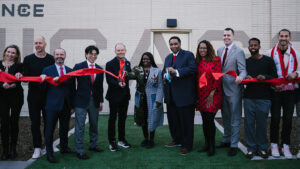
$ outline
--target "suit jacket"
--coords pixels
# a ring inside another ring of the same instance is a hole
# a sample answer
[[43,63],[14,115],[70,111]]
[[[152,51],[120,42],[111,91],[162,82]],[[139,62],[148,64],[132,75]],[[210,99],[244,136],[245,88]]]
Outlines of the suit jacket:
[[[68,80],[58,86],[55,86],[49,83],[45,82],[43,84],[43,88],[46,92],[46,103],[45,107],[46,111],[60,111],[62,110],[65,103],[65,101],[69,109],[71,109],[74,107],[73,100],[75,88],[75,83],[74,78],[69,78]],[[44,74],[48,76],[55,77],[59,76],[59,74],[55,65],[56,64],[53,64],[43,69],[42,75],[43,74]],[[66,66],[65,67],[66,73],[68,73],[72,71],[72,69]]]
[[[107,93],[105,98],[109,101],[118,103],[119,102],[126,100],[130,100],[130,96],[129,81],[127,77],[125,79],[126,86],[123,88],[120,87],[118,83],[119,83],[119,80],[115,78],[108,74],[106,74],[106,80],[108,84],[108,88]],[[118,76],[120,67],[120,62],[118,58],[116,57],[110,61],[106,63],[106,70],[114,74],[114,75]],[[127,72],[131,72],[131,67],[130,62],[126,60],[125,63],[125,69]]]
[[[92,84],[90,75],[76,77],[77,81],[77,87],[76,89],[74,101],[75,107],[84,108],[85,108],[89,105],[91,95],[92,95],[94,102],[95,107],[99,108],[100,102],[103,102],[103,77],[104,77],[102,73],[98,73],[95,78],[93,84]],[[87,61],[83,61],[83,62],[76,64],[73,69],[74,71],[86,68],[89,68],[88,65]],[[95,68],[102,69],[99,65],[95,63]]]
[[[246,70],[246,66],[245,55],[242,49],[233,44],[232,48],[230,49],[228,54],[227,55],[224,65],[222,68],[222,72],[224,73],[228,71],[232,70],[236,72],[238,76],[245,78],[247,74]],[[233,77],[229,75],[224,75],[222,78],[222,82],[224,94],[227,96],[229,96],[241,94],[242,90],[242,85],[237,85],[234,80],[234,77]],[[222,59],[222,53],[224,49],[225,51],[225,47],[222,47],[217,50],[217,55],[221,57]]]
[[197,66],[195,60],[195,58],[192,52],[183,50],[180,50],[173,64],[173,55],[172,53],[167,56],[165,60],[163,71],[163,76],[166,72],[166,68],[169,67],[173,67],[173,68],[178,70],[179,74],[179,77],[176,77],[176,75],[172,75],[172,79],[170,84],[167,80],[164,80],[164,86],[165,102],[170,105],[171,100],[171,96],[177,107],[181,107],[191,105],[196,103],[196,78]]

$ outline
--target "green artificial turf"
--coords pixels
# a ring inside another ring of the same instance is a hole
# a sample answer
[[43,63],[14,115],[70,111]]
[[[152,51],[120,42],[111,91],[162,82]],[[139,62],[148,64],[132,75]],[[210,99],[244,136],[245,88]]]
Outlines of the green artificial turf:
[[[87,150],[89,141],[88,130],[88,125],[86,125],[85,140],[85,146],[86,152],[91,158],[87,160],[80,160],[73,154],[61,155],[59,152],[54,154],[57,159],[59,159],[59,163],[52,164],[47,161],[45,156],[37,160],[26,168],[35,169],[44,169],[48,168],[55,169],[94,169],[98,168],[109,169],[134,169],[138,168],[145,169],[180,169],[184,168],[207,169],[241,169],[257,169],[261,168],[268,169],[300,169],[300,160],[270,160],[252,161],[247,159],[241,151],[239,151],[237,156],[233,157],[228,157],[227,154],[228,149],[217,149],[215,156],[209,157],[204,153],[198,153],[197,151],[204,143],[203,133],[201,125],[195,125],[194,136],[194,150],[186,156],[179,155],[180,147],[169,148],[165,148],[164,144],[171,141],[168,126],[164,126],[157,128],[155,138],[155,147],[151,149],[147,149],[140,146],[140,144],[143,139],[141,128],[134,125],[132,116],[128,116],[126,124],[126,138],[131,145],[132,143],[132,148],[126,149],[121,148],[121,151],[117,152],[112,152],[108,149],[107,132],[108,115],[101,115],[99,118],[99,146],[106,151],[99,153],[91,152]],[[69,139],[69,144],[71,148],[74,148],[74,136],[72,135]],[[216,138],[216,142],[220,143],[222,134],[218,131],[217,131]]]

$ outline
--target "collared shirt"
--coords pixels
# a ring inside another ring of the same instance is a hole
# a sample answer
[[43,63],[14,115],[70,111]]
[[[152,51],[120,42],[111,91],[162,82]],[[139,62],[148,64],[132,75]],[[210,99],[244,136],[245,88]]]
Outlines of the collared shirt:
[[[86,59],[88,66],[88,68],[92,68],[91,65],[92,64],[93,64],[93,68],[96,68],[96,64],[95,63],[91,63],[87,60]],[[96,74],[94,74],[94,79],[96,79]]]
[[227,47],[226,45],[224,48],[222,54],[222,62],[223,64],[223,59],[226,49],[227,48],[228,48],[227,55],[228,57],[229,52],[233,45],[233,42],[232,44]]
[[[61,72],[60,67],[62,66],[55,64],[57,71],[60,77],[61,75],[60,70]],[[63,73],[66,74],[66,70],[64,65],[62,65],[63,69]]]

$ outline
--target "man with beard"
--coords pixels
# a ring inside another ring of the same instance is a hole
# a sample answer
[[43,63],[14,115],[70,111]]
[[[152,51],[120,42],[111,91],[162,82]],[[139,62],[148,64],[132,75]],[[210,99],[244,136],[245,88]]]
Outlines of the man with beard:
[[[277,85],[273,87],[271,112],[270,136],[271,148],[271,153],[273,157],[279,157],[280,155],[278,148],[279,140],[279,128],[281,116],[281,107],[283,110],[283,121],[282,125],[281,138],[282,151],[285,157],[286,158],[291,159],[292,155],[289,148],[290,142],[290,137],[292,126],[292,118],[294,110],[295,99],[295,95],[294,91],[297,84],[290,83],[288,84],[283,84]],[[288,80],[292,80],[299,76],[300,66],[299,60],[300,54],[296,51],[294,49],[289,41],[291,40],[291,35],[290,31],[286,29],[281,29],[278,34],[278,42],[272,49],[268,51],[267,55],[271,57],[275,62],[278,78],[285,78]]]
[[[42,138],[40,129],[41,121],[41,111],[44,123],[45,121],[45,96],[42,91],[42,87],[40,83],[36,82],[29,82],[28,93],[28,97],[27,97],[29,113],[31,121],[31,129],[33,142],[34,152],[32,156],[33,159],[38,159],[41,155]],[[34,41],[34,46],[37,52],[27,56],[26,56],[23,63],[24,67],[24,76],[40,76],[44,68],[48,66],[53,65],[55,61],[52,55],[48,54],[45,50],[46,46],[45,38],[42,36],[37,36]]]
[[195,108],[196,98],[196,76],[197,67],[196,63],[195,58],[192,52],[181,49],[181,41],[179,37],[174,36],[169,39],[170,48],[172,52],[166,58],[164,64],[163,72],[165,81],[164,86],[165,101],[167,105],[167,113],[170,132],[172,138],[171,142],[165,145],[167,147],[171,147],[182,146],[181,151],[178,153],[181,155],[185,155],[189,153],[192,149],[193,145],[194,123]]
[[234,77],[227,75],[222,76],[223,97],[222,119],[224,126],[224,133],[223,138],[221,143],[215,147],[219,148],[230,147],[228,152],[228,156],[234,156],[237,154],[239,137],[240,135],[240,129],[242,110],[242,85],[239,83],[245,78],[247,74],[246,72],[245,57],[244,51],[235,44],[233,43],[234,37],[234,30],[231,28],[225,28],[223,35],[223,40],[225,45],[217,50],[217,55],[221,57],[222,68],[222,72],[224,73],[233,69],[238,75],[235,80]]
[[[68,147],[68,138],[69,122],[71,114],[71,109],[73,113],[74,111],[73,101],[75,87],[75,83],[74,78],[69,78],[68,80],[58,86],[55,86],[49,83],[44,83],[44,88],[46,95],[46,103],[45,107],[46,113],[45,118],[46,122],[45,129],[45,140],[47,155],[47,160],[52,163],[56,163],[57,159],[53,155],[53,134],[56,124],[59,118],[59,122],[60,152],[63,153],[72,153],[76,152],[72,150]],[[47,76],[55,77],[53,81],[57,81],[59,78],[61,76],[72,71],[72,69],[64,65],[64,61],[66,57],[66,53],[64,49],[59,48],[54,51],[55,64],[47,67],[43,71],[41,76],[43,80]]]
[[[261,83],[257,84],[253,83],[246,84],[244,92],[244,105],[245,123],[244,121],[245,136],[248,152],[245,156],[251,160],[255,153],[256,153],[263,158],[267,158],[268,156],[266,152],[268,147],[267,130],[267,120],[269,111],[271,104],[271,89],[269,84],[265,84]],[[263,80],[267,80],[273,78],[277,78],[277,74],[275,64],[273,60],[269,57],[259,53],[260,45],[260,40],[256,38],[251,38],[249,41],[249,46],[248,48],[252,56],[246,60],[246,66],[247,74],[246,79],[250,79],[255,78],[260,81]]]

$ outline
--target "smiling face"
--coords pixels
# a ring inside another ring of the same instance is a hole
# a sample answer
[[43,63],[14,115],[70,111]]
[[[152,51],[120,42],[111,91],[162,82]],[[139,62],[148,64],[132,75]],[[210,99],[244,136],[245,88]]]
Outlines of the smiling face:
[[96,60],[98,55],[96,50],[92,50],[92,51],[86,54],[85,53],[86,58],[90,63],[94,63]]
[[46,43],[43,37],[37,37],[34,41],[34,46],[36,50],[37,53],[41,53],[45,52],[46,44]]
[[250,52],[252,56],[258,54],[259,54],[259,49],[261,48],[258,42],[259,41],[253,40],[252,39],[249,43],[249,48],[248,46],[249,52]]
[[6,52],[5,50],[4,60],[10,62],[14,62],[17,56],[17,52],[15,48],[7,48]]
[[143,55],[142,59],[143,67],[150,67],[151,66],[151,62],[150,58],[146,55]]
[[124,58],[126,53],[126,49],[124,45],[120,44],[117,44],[115,47],[115,53],[116,55],[119,59],[123,59]]
[[226,47],[227,45],[227,47],[231,45],[234,39],[234,36],[232,31],[230,30],[224,30],[223,36],[223,40]]
[[199,47],[199,53],[201,57],[205,57],[207,54],[207,47],[205,43],[201,43]]
[[172,39],[169,41],[170,49],[172,52],[172,53],[176,54],[181,48],[181,43],[176,39]]
[[283,47],[287,47],[289,43],[289,42],[291,39],[291,37],[288,31],[281,31],[278,36],[278,41],[280,46]]
[[54,55],[55,63],[59,65],[63,65],[64,63],[64,61],[66,57],[65,51],[62,49],[57,49],[54,51]]

